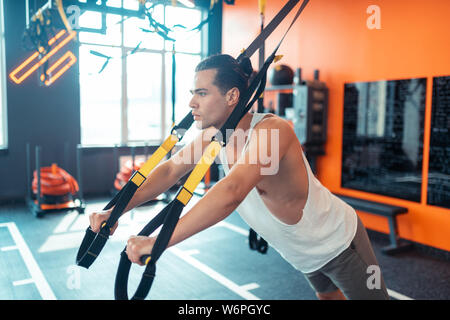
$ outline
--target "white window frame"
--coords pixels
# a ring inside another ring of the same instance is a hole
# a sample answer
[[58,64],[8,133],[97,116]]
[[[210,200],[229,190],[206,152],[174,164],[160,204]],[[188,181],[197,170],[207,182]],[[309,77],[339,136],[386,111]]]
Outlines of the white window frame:
[[[130,140],[128,137],[128,105],[127,82],[127,60],[126,58],[122,60],[122,67],[121,90],[122,94],[121,101],[121,141],[118,143],[122,145],[131,144],[147,143],[154,144],[160,144],[167,135],[170,128],[166,124],[166,115],[168,111],[167,107],[170,106],[170,101],[168,102],[166,98],[166,75],[167,71],[166,60],[166,55],[173,51],[166,49],[166,40],[161,50],[143,48],[139,48],[136,52],[156,53],[161,55],[162,62],[161,69],[161,125],[160,130],[161,134],[161,138],[157,140]],[[101,47],[114,48],[121,49],[123,57],[127,56],[127,53],[135,49],[134,47],[128,47],[124,45],[124,27],[121,23],[121,45],[108,45],[82,41],[80,45],[93,45]],[[204,49],[202,46],[199,53],[192,53],[180,51],[176,51],[176,53],[184,54],[188,54],[196,56],[200,56],[201,60],[204,56]],[[98,146],[84,143],[85,146],[90,147]],[[169,4],[164,4],[164,17],[166,8]],[[202,20],[204,17],[205,13],[202,9]]]
[[0,149],[7,149],[8,145],[7,126],[7,101],[6,97],[7,93],[6,88],[6,81],[5,48],[5,44],[4,40],[5,36],[4,27],[3,4],[4,6],[3,0],[0,0],[0,107],[2,110],[1,128],[0,129],[2,132],[2,140],[0,140]]

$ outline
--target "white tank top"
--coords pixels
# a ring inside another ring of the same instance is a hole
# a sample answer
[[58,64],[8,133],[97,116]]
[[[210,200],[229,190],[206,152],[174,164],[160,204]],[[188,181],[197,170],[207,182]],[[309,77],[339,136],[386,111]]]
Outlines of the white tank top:
[[[319,182],[312,172],[304,153],[301,152],[308,176],[308,194],[302,217],[298,223],[293,225],[286,224],[278,219],[268,210],[256,189],[254,187],[236,210],[245,222],[262,237],[288,261],[295,268],[305,273],[316,271],[348,248],[355,235],[357,226],[357,216],[355,210],[333,194]],[[247,148],[254,126],[267,115],[263,113],[254,113],[251,123],[248,138],[241,153],[244,153]],[[230,171],[224,147],[219,154],[226,176]]]

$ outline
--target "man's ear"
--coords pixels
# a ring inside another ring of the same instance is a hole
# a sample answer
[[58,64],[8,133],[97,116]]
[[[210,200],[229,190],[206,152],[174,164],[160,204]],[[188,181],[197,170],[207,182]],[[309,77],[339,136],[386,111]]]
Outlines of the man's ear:
[[229,106],[233,106],[237,104],[239,100],[240,94],[239,89],[236,87],[235,87],[231,89],[226,93],[226,99],[227,103]]

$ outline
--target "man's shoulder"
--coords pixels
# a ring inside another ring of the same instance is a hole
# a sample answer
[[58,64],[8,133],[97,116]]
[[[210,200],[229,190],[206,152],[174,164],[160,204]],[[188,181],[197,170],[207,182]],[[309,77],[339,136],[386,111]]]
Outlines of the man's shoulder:
[[255,128],[265,127],[266,128],[280,128],[286,126],[290,126],[289,122],[285,119],[284,119],[279,116],[274,114],[268,113],[269,114],[264,114],[264,115],[263,119],[256,124]]
[[274,114],[268,114],[260,121],[255,125],[254,130],[254,131],[258,132],[260,130],[278,130],[280,135],[281,136],[286,137],[295,136],[295,133],[291,125],[287,120],[280,117]]

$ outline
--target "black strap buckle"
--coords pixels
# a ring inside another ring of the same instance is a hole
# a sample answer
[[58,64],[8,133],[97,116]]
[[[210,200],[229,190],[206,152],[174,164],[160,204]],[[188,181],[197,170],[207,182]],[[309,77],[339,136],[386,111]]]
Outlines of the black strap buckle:
[[251,250],[255,250],[263,254],[267,253],[268,247],[268,243],[261,237],[252,229],[250,227],[249,234],[249,245]]

